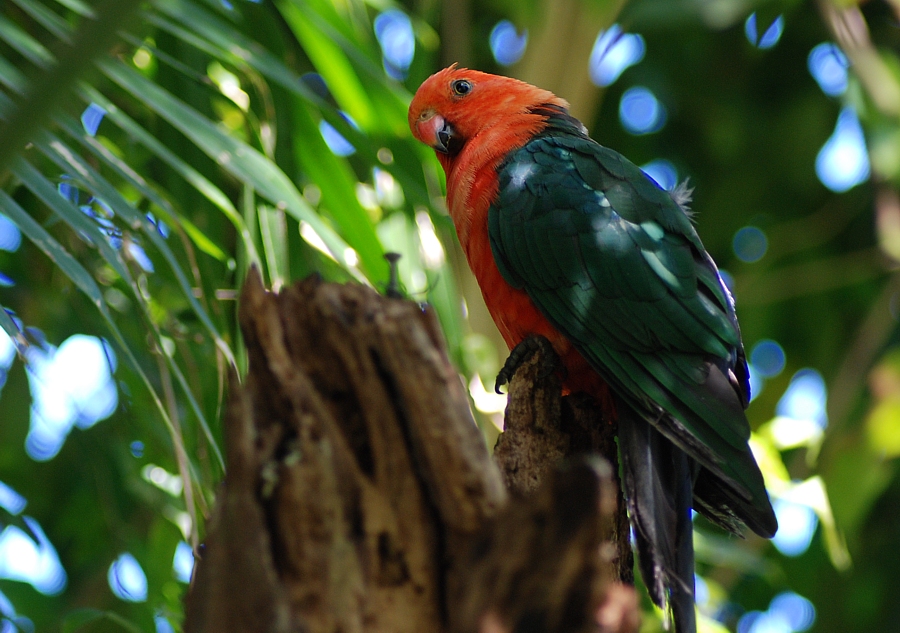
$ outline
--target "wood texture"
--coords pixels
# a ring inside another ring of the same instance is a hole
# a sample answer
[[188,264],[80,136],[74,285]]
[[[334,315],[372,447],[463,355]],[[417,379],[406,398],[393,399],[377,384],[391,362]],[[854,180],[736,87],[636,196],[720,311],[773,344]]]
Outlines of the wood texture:
[[580,394],[562,397],[559,377],[553,373],[542,377],[542,359],[539,352],[520,367],[510,385],[508,406],[505,415],[505,427],[494,449],[494,456],[501,470],[505,485],[512,494],[523,496],[532,493],[561,462],[585,455],[601,455],[612,467],[609,475],[613,482],[614,506],[611,510],[612,517],[602,538],[614,547],[615,554],[610,561],[615,571],[614,577],[623,583],[634,584],[633,566],[634,559],[629,540],[630,530],[620,480],[615,421],[607,418],[590,398]]
[[[636,602],[607,599],[620,556],[614,543],[616,502],[615,475],[608,463],[590,456],[557,469],[559,458],[572,453],[572,433],[568,445],[530,457],[528,495],[515,486],[513,501],[471,415],[464,385],[448,359],[434,313],[412,302],[382,297],[367,287],[306,280],[275,294],[265,291],[256,272],[250,275],[241,296],[240,319],[250,362],[244,385],[233,379],[225,427],[229,469],[209,522],[205,548],[186,602],[186,633],[236,631],[333,633],[380,632],[635,631]],[[527,385],[552,392],[553,385],[533,386],[525,367],[512,381],[511,414],[518,395],[552,406],[553,397],[537,401]],[[556,409],[535,414],[553,428],[551,417],[572,407],[560,402],[556,385]],[[513,430],[500,443],[516,444]],[[620,610],[632,619],[611,617]]]

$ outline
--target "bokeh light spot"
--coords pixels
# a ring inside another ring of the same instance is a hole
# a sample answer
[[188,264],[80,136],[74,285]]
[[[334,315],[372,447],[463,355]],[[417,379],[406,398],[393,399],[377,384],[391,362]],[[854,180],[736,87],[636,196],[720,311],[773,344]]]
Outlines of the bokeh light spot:
[[0,369],[8,370],[16,356],[16,348],[11,337],[9,335],[5,330],[0,329]]
[[81,122],[88,135],[95,136],[102,121],[107,112],[104,108],[95,103],[91,103],[83,112],[81,116]]
[[[147,213],[145,217],[155,228],[156,226],[157,231],[162,237],[167,239],[169,236],[171,231],[166,223],[151,213]],[[103,202],[98,200],[98,202]]]
[[[774,614],[770,612],[752,612],[739,621],[738,631],[742,633],[793,633],[788,622],[783,617],[781,614]],[[739,622],[744,622],[743,627]],[[746,622],[744,618],[747,618]]]
[[117,597],[128,602],[144,602],[147,597],[147,578],[141,566],[131,553],[126,552],[119,556],[110,566],[107,577],[110,588]]
[[173,569],[176,579],[183,583],[189,583],[193,569],[194,563],[194,558],[192,549],[188,543],[181,541],[176,548],[173,560]]
[[[156,633],[175,633],[175,630],[172,625],[169,621],[165,616],[161,614],[154,615],[154,621],[156,628]],[[249,0],[254,2],[257,0]]]
[[773,614],[778,613],[790,624],[792,633],[801,633],[808,630],[814,623],[816,618],[816,611],[812,602],[797,593],[786,591],[775,596],[770,603],[768,611]]
[[745,22],[745,34],[749,42],[760,49],[768,49],[774,47],[780,39],[784,29],[784,19],[782,15],[777,16],[760,37],[759,35],[756,12],[749,16]]
[[21,233],[19,229],[9,218],[4,215],[0,214],[0,250],[4,250],[9,252],[13,252],[17,251],[21,244]]
[[595,41],[589,60],[589,71],[591,79],[595,84],[601,87],[608,86],[615,82],[624,70],[638,63],[643,59],[646,48],[644,40],[640,35],[624,33],[618,24],[613,24],[609,29],[600,32]]
[[778,530],[772,541],[775,547],[784,555],[794,557],[801,555],[808,549],[818,524],[818,518],[813,509],[806,505],[799,504],[785,499],[775,499],[772,504],[778,521]]
[[[356,150],[354,146],[335,128],[330,123],[323,119],[319,124],[319,129],[322,136],[330,150],[337,156],[345,157],[354,154]],[[352,124],[354,122],[345,115],[343,116]]]
[[694,578],[695,588],[695,602],[699,607],[703,607],[709,602],[710,596],[710,592],[707,582],[700,576],[695,574]]
[[58,348],[31,346],[26,355],[28,375],[32,396],[31,424],[26,440],[26,450],[33,459],[43,461],[56,456],[72,427],[87,428],[111,415],[118,405],[118,391],[112,376],[116,366],[115,355],[106,343],[96,337],[78,334],[70,337]]
[[490,48],[496,61],[503,66],[508,66],[514,64],[520,60],[526,50],[528,37],[527,29],[520,34],[513,23],[508,20],[502,20],[495,25],[490,34],[489,39]]
[[0,506],[12,515],[18,515],[23,511],[27,504],[27,500],[4,482],[0,481]]
[[129,240],[127,243],[126,250],[130,259],[136,263],[145,272],[151,273],[154,272],[154,266],[151,260],[142,246],[133,241]]
[[780,14],[772,23],[769,27],[763,34],[759,41],[758,46],[761,49],[768,49],[773,47],[779,41],[784,29],[784,18]]
[[776,414],[783,417],[814,422],[819,428],[824,429],[827,425],[827,393],[824,380],[819,372],[809,368],[801,370],[794,374],[788,387],[776,407]]
[[770,378],[778,375],[783,371],[786,359],[784,351],[780,344],[773,340],[767,339],[763,339],[755,344],[750,354],[750,362],[756,370],[765,378]]
[[57,186],[58,193],[73,204],[78,205],[80,198],[80,193],[79,189],[68,181],[69,175],[63,175],[61,180]]
[[397,9],[390,9],[378,15],[374,21],[374,28],[376,36],[382,50],[384,68],[387,74],[395,79],[401,80],[405,78],[414,56],[415,48],[415,40],[411,22],[406,13]]
[[758,261],[766,254],[768,247],[768,240],[764,232],[756,226],[747,226],[740,229],[735,233],[732,244],[735,255],[743,262],[752,263]]
[[150,483],[174,497],[180,496],[183,489],[183,482],[180,476],[170,473],[161,467],[151,463],[144,466],[141,471],[142,478],[146,481]]
[[130,443],[130,452],[134,457],[139,458],[143,456],[145,447],[143,442],[137,440]]
[[322,99],[330,102],[334,102],[334,98],[323,77],[319,73],[310,72],[302,75],[299,80],[301,84]]
[[647,134],[658,131],[664,126],[666,119],[666,110],[650,89],[642,86],[637,86],[629,89],[623,94],[620,102],[619,113],[620,120],[624,128],[629,132],[636,135]]
[[870,165],[863,131],[854,108],[847,106],[840,111],[834,133],[825,143],[817,156],[815,164],[816,174],[821,182],[832,191],[841,193],[869,179]]
[[750,391],[750,400],[751,402],[762,393],[765,385],[765,379],[752,364],[748,364],[749,383]]
[[838,46],[831,42],[823,42],[812,49],[807,59],[809,71],[825,94],[831,96],[839,96],[846,91],[848,83],[848,72],[849,62],[846,56]]
[[737,629],[737,633],[750,633],[754,624],[764,613],[760,611],[750,611],[743,615],[738,622]]
[[48,595],[58,595],[65,587],[68,580],[55,549],[36,520],[26,515],[23,519],[33,537],[17,526],[7,525],[0,534],[0,578],[30,583],[38,592]]
[[663,159],[656,159],[640,167],[641,169],[661,187],[667,190],[673,190],[677,184],[677,171],[670,161]]
[[791,591],[785,591],[772,598],[767,611],[749,611],[742,616],[737,625],[737,633],[802,633],[810,628],[816,620],[816,610],[812,603],[802,596]]

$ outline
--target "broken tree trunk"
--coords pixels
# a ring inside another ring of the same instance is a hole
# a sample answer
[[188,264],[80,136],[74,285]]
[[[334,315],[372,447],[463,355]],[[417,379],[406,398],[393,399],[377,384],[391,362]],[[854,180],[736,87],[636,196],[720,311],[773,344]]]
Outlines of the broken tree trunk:
[[209,523],[205,547],[186,602],[186,633],[256,632],[371,633],[435,632],[458,633],[637,631],[637,605],[632,588],[612,584],[632,566],[614,468],[595,456],[557,465],[563,457],[591,451],[614,456],[613,430],[588,407],[560,397],[557,379],[537,380],[536,360],[525,364],[512,381],[506,432],[498,443],[498,462],[492,460],[471,414],[464,386],[448,359],[434,314],[412,302],[386,298],[363,286],[330,284],[310,278],[276,294],[267,293],[253,270],[241,295],[240,321],[251,363],[243,386],[232,378],[225,424],[228,471]]

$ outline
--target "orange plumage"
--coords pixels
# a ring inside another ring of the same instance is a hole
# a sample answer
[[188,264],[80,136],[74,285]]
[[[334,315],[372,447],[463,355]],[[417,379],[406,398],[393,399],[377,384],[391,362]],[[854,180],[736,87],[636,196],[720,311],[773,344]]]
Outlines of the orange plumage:
[[692,508],[723,528],[738,534],[742,523],[766,538],[774,535],[778,524],[749,444],[750,428],[744,411],[749,401],[749,374],[733,300],[715,264],[703,246],[685,205],[690,195],[684,187],[666,192],[627,158],[589,139],[583,125],[568,114],[566,102],[546,91],[513,79],[450,67],[425,80],[411,103],[408,122],[416,138],[434,148],[447,176],[448,205],[458,236],[495,322],[511,350],[536,334],[549,340],[565,367],[564,389],[587,392],[616,417],[623,488],[645,583],[655,604],[671,610],[677,633],[696,633]]
[[[488,210],[497,193],[496,168],[510,152],[520,147],[546,127],[546,117],[530,111],[538,105],[551,104],[567,109],[569,103],[549,92],[517,80],[466,69],[457,69],[455,65],[434,74],[421,85],[409,108],[409,124],[415,138],[430,146],[435,146],[435,122],[452,119],[456,133],[466,140],[466,149],[458,154],[436,153],[447,177],[447,205],[469,265],[477,280],[489,311],[510,350],[530,335],[542,335],[550,341],[566,369],[565,392],[588,392],[603,403],[608,404],[606,385],[566,337],[556,330],[538,310],[525,291],[513,287],[504,280],[492,256],[487,227]],[[469,80],[474,88],[464,102],[454,93],[453,82]]]

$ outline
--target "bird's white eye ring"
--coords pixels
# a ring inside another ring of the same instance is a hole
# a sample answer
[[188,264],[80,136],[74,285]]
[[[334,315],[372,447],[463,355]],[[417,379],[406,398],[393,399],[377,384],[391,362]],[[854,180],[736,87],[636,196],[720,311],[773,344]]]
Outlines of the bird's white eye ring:
[[469,80],[462,79],[451,81],[451,89],[456,96],[465,96],[471,92],[473,85]]

